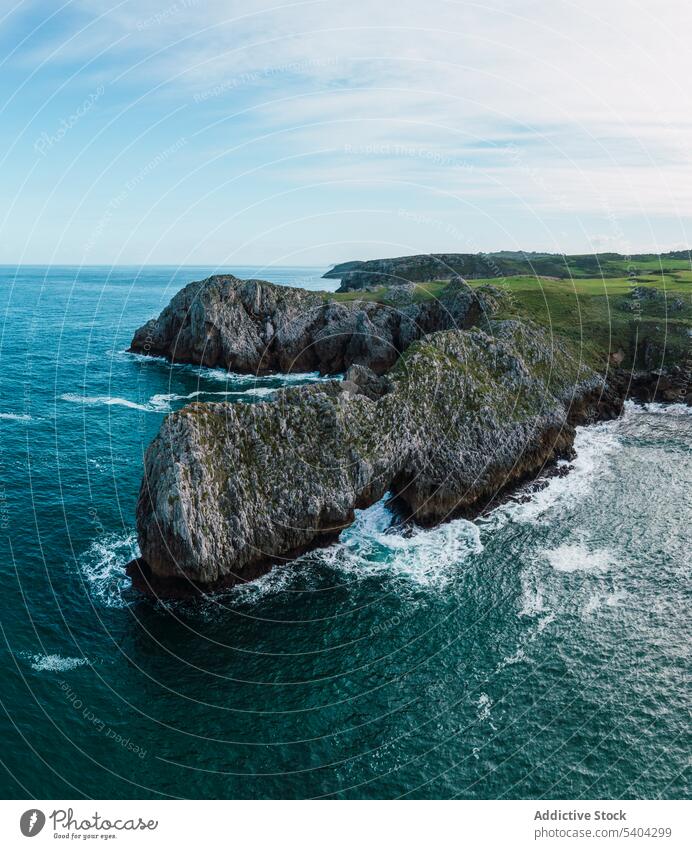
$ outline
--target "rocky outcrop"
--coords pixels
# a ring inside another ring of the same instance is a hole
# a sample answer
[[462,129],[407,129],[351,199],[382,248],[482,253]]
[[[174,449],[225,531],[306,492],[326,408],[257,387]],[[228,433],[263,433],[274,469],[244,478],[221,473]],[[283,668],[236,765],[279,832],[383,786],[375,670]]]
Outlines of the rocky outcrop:
[[137,507],[137,526],[142,558],[130,565],[130,574],[142,590],[178,593],[247,581],[305,549],[335,538],[354,518],[354,509],[367,507],[391,490],[406,518],[428,523],[475,510],[506,488],[571,450],[575,423],[617,415],[622,404],[597,374],[581,364],[569,348],[530,323],[491,321],[482,329],[437,331],[411,343],[389,374],[379,377],[361,365],[353,366],[342,380],[282,390],[273,402],[251,405],[193,404],[168,416],[146,454],[145,472]]
[[664,313],[678,313],[685,309],[685,301],[679,296],[670,294],[665,291],[652,286],[643,286],[639,285],[632,288],[628,295],[619,299],[618,305],[622,310],[636,313],[641,312],[643,306],[659,306]]
[[497,306],[501,292],[487,288],[472,292],[461,280],[450,284],[438,299],[416,304],[412,292],[400,292],[392,302],[382,303],[367,300],[342,303],[330,299],[327,293],[280,286],[257,280],[240,280],[228,274],[189,284],[179,292],[157,318],[149,321],[135,333],[130,348],[132,352],[166,357],[172,361],[222,367],[237,372],[258,374],[318,371],[324,374],[342,373],[352,364],[364,365],[380,375],[388,370],[411,342],[434,330],[469,327]]
[[623,396],[645,402],[680,403],[692,406],[692,361],[664,369],[643,370],[627,371],[616,375],[613,382]]

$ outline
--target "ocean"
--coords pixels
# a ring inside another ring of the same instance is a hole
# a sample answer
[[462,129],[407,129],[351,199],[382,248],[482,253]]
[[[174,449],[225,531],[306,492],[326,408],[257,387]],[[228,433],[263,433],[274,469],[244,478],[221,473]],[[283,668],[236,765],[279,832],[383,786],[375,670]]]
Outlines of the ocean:
[[[201,601],[152,602],[132,591],[123,566],[137,554],[134,514],[144,451],[167,413],[197,399],[256,403],[280,385],[318,380],[316,374],[257,379],[125,353],[134,329],[159,312],[183,284],[219,271],[211,268],[0,267],[0,481],[2,712],[0,791],[3,797],[72,798],[672,798],[689,797],[690,551],[692,464],[692,418],[687,407],[628,404],[622,419],[579,430],[570,474],[547,479],[477,521],[457,520],[433,529],[394,533],[384,501],[362,512],[336,545],[310,553],[256,582]],[[323,268],[229,268],[227,272],[312,288],[334,288],[335,282],[319,280]]]

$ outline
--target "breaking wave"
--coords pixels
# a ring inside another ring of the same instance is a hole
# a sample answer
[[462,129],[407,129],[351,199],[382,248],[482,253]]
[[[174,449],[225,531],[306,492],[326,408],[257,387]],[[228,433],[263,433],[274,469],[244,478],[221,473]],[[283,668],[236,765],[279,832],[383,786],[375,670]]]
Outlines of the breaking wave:
[[61,400],[73,403],[89,406],[98,406],[102,405],[109,406],[121,406],[142,411],[151,412],[163,412],[170,407],[164,404],[159,405],[156,401],[157,396],[155,396],[147,403],[143,404],[119,397],[105,396],[84,396],[73,393],[65,393],[60,396]]
[[269,595],[305,589],[319,582],[327,569],[335,572],[339,581],[355,582],[372,578],[397,579],[405,586],[435,590],[446,586],[457,573],[460,565],[470,557],[483,551],[479,528],[473,523],[463,519],[455,520],[431,529],[397,526],[394,513],[387,507],[387,495],[381,500],[365,510],[356,510],[356,521],[342,533],[339,541],[327,547],[310,552],[285,567],[277,567],[259,579],[229,590],[229,600],[236,602],[255,602]]
[[216,381],[246,383],[254,383],[269,380],[278,380],[283,385],[339,379],[341,375],[325,376],[316,371],[312,372],[279,373],[268,375],[262,375],[244,374],[226,370],[220,367],[213,367],[183,363],[172,363],[164,357],[148,355],[121,350],[111,354],[111,356],[133,359],[139,362],[163,364],[168,369],[195,375],[201,378]]
[[128,598],[131,582],[125,571],[126,564],[140,555],[135,532],[131,532],[123,536],[109,534],[94,540],[80,559],[79,566],[88,592],[93,601],[110,608],[124,608],[129,606],[135,598],[134,591],[132,599]]
[[596,480],[602,481],[610,470],[613,457],[622,446],[616,432],[618,420],[577,429],[574,445],[576,456],[573,461],[559,460],[557,466],[559,471],[570,467],[567,475],[540,476],[532,486],[528,497],[525,489],[519,492],[525,500],[510,500],[479,521],[484,527],[497,528],[512,520],[525,523],[540,523],[548,520],[545,515],[555,505],[562,509],[582,501],[591,491]]
[[[216,371],[223,375],[223,379],[226,384],[232,383],[234,387],[223,390],[199,389],[186,394],[170,393],[160,393],[153,395],[145,402],[139,402],[117,396],[103,395],[86,396],[75,393],[65,393],[60,396],[62,401],[89,406],[120,406],[145,412],[161,413],[171,412],[174,408],[172,403],[198,399],[205,400],[224,398],[260,397],[271,396],[285,386],[328,381],[342,377],[325,377],[316,372],[285,375],[281,374],[260,378],[226,372],[218,370],[204,370],[210,372]],[[13,414],[0,414],[0,418],[26,418]]]
[[396,577],[423,587],[438,588],[447,584],[454,576],[457,567],[470,556],[481,553],[483,549],[478,525],[464,519],[453,520],[430,530],[414,526],[403,529],[396,525],[394,515],[387,505],[386,497],[366,510],[356,511],[356,521],[342,535],[340,542],[323,552],[328,563],[345,573],[360,578],[378,576]]
[[0,419],[5,420],[10,420],[14,421],[27,422],[33,420],[33,418],[31,415],[24,413],[0,412]]
[[[643,408],[646,412],[671,416],[688,416],[692,415],[692,407],[682,403],[668,404],[653,402],[643,404]],[[625,406],[630,411],[638,406],[634,402],[628,401]]]

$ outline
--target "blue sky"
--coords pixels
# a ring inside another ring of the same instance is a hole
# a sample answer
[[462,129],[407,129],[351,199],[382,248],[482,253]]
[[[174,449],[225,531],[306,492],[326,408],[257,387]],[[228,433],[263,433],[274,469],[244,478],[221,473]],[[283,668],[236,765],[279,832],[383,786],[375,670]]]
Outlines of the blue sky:
[[201,0],[32,2],[4,3],[0,9],[2,142],[0,153],[0,263],[326,264],[344,260],[422,252],[519,249],[573,252],[661,250],[689,246],[692,217],[692,110],[688,107],[692,59],[687,43],[692,10],[683,2],[642,3],[629,0],[450,2],[400,0],[396,3],[320,0],[305,2],[205,2]]

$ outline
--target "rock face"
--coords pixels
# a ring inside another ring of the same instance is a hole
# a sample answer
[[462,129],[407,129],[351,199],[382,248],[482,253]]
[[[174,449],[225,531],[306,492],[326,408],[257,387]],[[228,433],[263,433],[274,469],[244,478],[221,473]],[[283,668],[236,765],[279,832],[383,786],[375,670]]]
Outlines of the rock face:
[[436,331],[411,344],[388,375],[381,377],[359,364],[349,369],[344,380],[282,390],[273,402],[251,405],[193,404],[168,416],[148,450],[137,512],[137,526],[142,558],[129,566],[136,585],[158,593],[207,588],[249,580],[305,549],[336,537],[354,518],[354,509],[367,507],[392,490],[406,517],[429,524],[477,508],[514,483],[571,450],[575,423],[618,415],[622,404],[597,374],[580,364],[571,350],[528,322],[489,321],[484,329]]
[[189,284],[174,297],[157,319],[152,319],[135,333],[129,350],[136,353],[163,356],[173,361],[223,367],[236,372],[260,374],[317,371],[323,374],[341,373],[353,364],[361,364],[380,374],[388,370],[412,341],[433,330],[469,327],[494,307],[501,292],[489,289],[473,292],[461,281],[450,284],[438,299],[415,304],[411,293],[403,293],[390,305],[368,301],[341,303],[329,299],[326,293],[279,286],[260,280],[241,280],[227,274]]
[[687,363],[680,365],[675,365],[666,370],[657,369],[649,371],[635,371],[619,376],[622,393],[641,401],[648,402],[682,403],[692,407],[692,364]]

